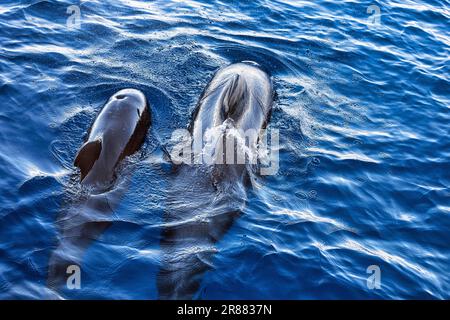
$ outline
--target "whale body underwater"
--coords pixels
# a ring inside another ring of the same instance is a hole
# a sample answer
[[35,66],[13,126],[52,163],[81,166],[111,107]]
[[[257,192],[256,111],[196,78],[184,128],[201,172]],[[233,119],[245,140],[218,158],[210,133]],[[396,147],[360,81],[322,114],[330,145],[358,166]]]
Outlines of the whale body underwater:
[[[201,163],[174,165],[174,172],[168,177],[169,183],[166,193],[166,206],[160,242],[161,252],[161,264],[157,279],[158,298],[163,299],[193,299],[200,286],[200,282],[205,272],[212,268],[216,242],[220,240],[245,208],[247,183],[250,170],[246,164],[217,161],[213,164]],[[57,247],[50,258],[48,278],[48,286],[57,291],[67,282],[67,268],[71,265],[81,266],[84,250],[103,233],[111,223],[109,218],[125,192],[123,188],[111,188],[111,183],[115,181],[116,167],[121,160],[137,151],[143,143],[150,124],[150,111],[144,93],[133,89],[125,89],[114,94],[104,106],[91,127],[87,140],[79,150],[74,163],[80,170],[80,184],[91,188],[89,195],[66,209],[58,219],[59,235]],[[271,78],[255,62],[243,62],[233,64],[218,70],[205,88],[194,111],[188,130],[193,136],[192,145],[200,143],[203,151],[208,143],[202,138],[215,128],[221,128],[219,141],[233,130],[254,130],[258,132],[266,127],[271,114],[274,94]],[[213,159],[222,156],[223,151],[218,144],[212,146]]]

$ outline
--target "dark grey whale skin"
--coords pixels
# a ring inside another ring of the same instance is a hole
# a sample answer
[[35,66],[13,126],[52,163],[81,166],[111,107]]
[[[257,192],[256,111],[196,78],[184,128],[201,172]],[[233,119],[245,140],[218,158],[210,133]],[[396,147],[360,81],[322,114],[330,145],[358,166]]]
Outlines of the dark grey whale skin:
[[74,163],[80,170],[80,176],[81,186],[86,192],[63,209],[57,221],[57,227],[59,234],[57,245],[50,258],[48,277],[48,286],[57,292],[67,281],[67,266],[76,265],[80,267],[83,274],[82,261],[84,251],[92,242],[96,240],[111,223],[111,215],[125,192],[124,187],[114,186],[116,167],[121,160],[137,151],[144,142],[151,120],[149,107],[145,96],[141,91],[133,89],[123,89],[110,97],[95,120],[89,131],[88,138],[78,152]]
[[[192,299],[199,289],[200,282],[205,272],[213,267],[212,259],[216,251],[215,243],[221,239],[244,209],[246,201],[246,186],[244,182],[247,174],[246,166],[241,164],[217,164],[213,165],[199,164],[185,164],[178,167],[167,193],[167,202],[160,245],[163,253],[160,270],[157,279],[157,285],[160,299]],[[253,62],[233,64],[218,71],[205,89],[194,112],[192,121],[189,127],[194,139],[210,128],[223,124],[226,119],[232,119],[235,127],[243,130],[252,129],[259,130],[265,127],[270,116],[274,96],[271,78]]]

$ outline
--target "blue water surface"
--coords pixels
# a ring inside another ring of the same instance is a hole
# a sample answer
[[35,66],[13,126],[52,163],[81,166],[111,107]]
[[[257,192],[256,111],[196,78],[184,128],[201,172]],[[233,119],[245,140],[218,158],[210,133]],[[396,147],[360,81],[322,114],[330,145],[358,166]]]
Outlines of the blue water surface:
[[[114,213],[112,226],[88,248],[83,259],[82,289],[63,291],[59,297],[70,299],[157,299],[157,275],[161,263],[160,234],[163,227],[164,197],[172,170],[162,151],[176,128],[186,128],[201,92],[218,68],[247,59],[258,63],[271,74],[277,95],[269,128],[280,130],[279,169],[276,175],[257,178],[257,186],[248,190],[248,203],[243,214],[216,245],[212,268],[203,275],[196,299],[435,299],[450,298],[450,145],[449,141],[450,99],[450,5],[447,0],[327,1],[271,0],[237,1],[141,1],[135,0],[95,1],[1,1],[0,12],[0,299],[35,299],[56,297],[46,286],[49,258],[56,245],[57,233],[55,222],[74,186],[72,161],[98,111],[111,94],[121,88],[134,87],[144,91],[151,105],[153,122],[142,150],[127,161],[128,190]],[[381,272],[380,289],[370,287],[368,266],[377,266]]]

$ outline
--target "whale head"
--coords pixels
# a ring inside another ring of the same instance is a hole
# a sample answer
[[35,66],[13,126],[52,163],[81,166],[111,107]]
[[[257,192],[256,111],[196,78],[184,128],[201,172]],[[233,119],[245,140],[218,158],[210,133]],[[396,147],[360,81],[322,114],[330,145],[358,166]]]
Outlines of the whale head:
[[148,105],[145,96],[141,91],[134,89],[123,89],[111,96],[100,112],[90,129],[88,138],[78,152],[74,161],[74,165],[80,169],[80,178],[82,183],[86,185],[100,185],[110,183],[114,176],[114,170],[117,163],[125,157],[137,151],[143,142],[150,123],[150,117]]

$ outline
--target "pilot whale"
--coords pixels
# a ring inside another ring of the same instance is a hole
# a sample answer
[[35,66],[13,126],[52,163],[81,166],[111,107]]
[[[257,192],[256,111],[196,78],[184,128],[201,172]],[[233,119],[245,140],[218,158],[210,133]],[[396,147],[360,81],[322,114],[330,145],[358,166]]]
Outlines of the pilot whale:
[[131,155],[139,149],[143,143],[151,122],[150,111],[145,95],[141,91],[134,89],[125,89],[119,91],[110,97],[96,118],[89,131],[86,142],[80,148],[75,158],[74,165],[79,168],[81,186],[84,191],[64,209],[58,218],[57,225],[59,232],[59,237],[57,246],[50,258],[48,278],[48,284],[50,288],[57,290],[65,283],[68,276],[67,268],[72,265],[80,266],[83,253],[87,246],[101,235],[104,230],[110,225],[110,217],[124,192],[123,185],[113,185],[116,180],[115,174],[117,165],[127,156]]
[[[208,154],[214,161],[207,163],[193,159],[193,163],[182,163],[177,168],[167,192],[164,225],[160,243],[163,254],[157,284],[160,299],[192,299],[198,291],[202,275],[213,266],[212,259],[216,250],[215,243],[221,239],[246,206],[246,183],[249,172],[247,164],[223,159],[226,150],[231,145],[222,141],[233,132],[253,130],[257,133],[267,125],[271,112],[274,94],[271,79],[255,62],[243,62],[230,65],[217,71],[205,89],[195,109],[189,128],[192,138],[190,142],[192,150],[200,145],[202,155]],[[219,138],[212,140],[204,137],[211,136],[211,132]],[[233,144],[232,148],[236,149],[237,145]]]
[[81,182],[85,185],[90,185],[96,187],[102,186],[113,180],[114,170],[119,161],[137,151],[143,142],[150,123],[150,115],[145,96],[141,91],[133,89],[125,89],[118,92],[111,97],[103,108],[90,129],[88,138],[78,152],[75,159],[74,164],[80,169],[81,177]]

